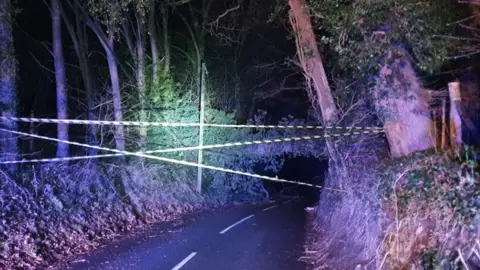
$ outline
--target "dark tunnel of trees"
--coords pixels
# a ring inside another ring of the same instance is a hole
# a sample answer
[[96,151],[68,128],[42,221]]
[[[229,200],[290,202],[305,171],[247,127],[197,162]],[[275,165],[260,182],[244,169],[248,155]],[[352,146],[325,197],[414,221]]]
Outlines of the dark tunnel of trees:
[[[257,164],[256,169],[256,173],[267,175],[281,179],[300,182],[323,187],[325,178],[328,172],[328,160],[309,156],[293,156],[286,154],[283,158],[283,165],[277,174],[273,173],[270,171],[261,169],[263,164]],[[302,198],[306,206],[313,206],[318,202],[319,194],[322,188],[294,184],[268,181],[264,181],[264,186],[269,192],[271,197],[283,196],[290,197],[297,196]]]

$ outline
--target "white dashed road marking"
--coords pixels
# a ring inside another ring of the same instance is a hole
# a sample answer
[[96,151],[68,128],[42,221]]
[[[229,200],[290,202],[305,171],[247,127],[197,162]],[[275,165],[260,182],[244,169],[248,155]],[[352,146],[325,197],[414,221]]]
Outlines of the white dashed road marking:
[[272,205],[274,206],[271,206],[267,208],[263,209],[263,211],[266,211],[271,209],[277,207],[277,205]]
[[222,234],[223,234],[234,227],[235,226],[250,218],[254,216],[253,214],[247,217],[242,219],[226,228],[219,233]]
[[289,201],[286,201],[282,204],[286,204],[290,202],[292,200],[287,200]]
[[173,268],[171,269],[174,270],[178,270],[183,266],[197,254],[197,252],[193,252],[185,258]]

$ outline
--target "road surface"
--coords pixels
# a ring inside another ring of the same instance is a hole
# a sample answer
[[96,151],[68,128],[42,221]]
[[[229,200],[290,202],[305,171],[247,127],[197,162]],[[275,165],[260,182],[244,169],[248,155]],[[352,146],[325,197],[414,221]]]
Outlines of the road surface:
[[301,200],[292,200],[284,199],[275,202],[257,205],[247,205],[233,207],[195,215],[176,224],[158,225],[136,236],[121,240],[101,248],[90,254],[82,256],[60,268],[65,269],[124,269],[207,270],[287,270],[306,269],[305,263],[298,261],[302,254],[306,213]]

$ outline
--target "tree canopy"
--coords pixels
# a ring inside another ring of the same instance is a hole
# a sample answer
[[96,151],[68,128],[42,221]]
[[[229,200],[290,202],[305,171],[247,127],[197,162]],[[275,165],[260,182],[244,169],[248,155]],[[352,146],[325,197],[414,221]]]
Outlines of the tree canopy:
[[447,37],[454,36],[457,29],[455,22],[465,17],[465,7],[449,0],[426,1],[404,0],[326,0],[322,1],[309,1],[310,12],[318,30],[320,44],[327,58],[327,66],[340,73],[342,77],[354,80],[363,79],[376,74],[381,60],[385,57],[386,50],[398,48],[408,50],[417,71],[424,74],[433,74],[439,71],[456,51],[455,40]]

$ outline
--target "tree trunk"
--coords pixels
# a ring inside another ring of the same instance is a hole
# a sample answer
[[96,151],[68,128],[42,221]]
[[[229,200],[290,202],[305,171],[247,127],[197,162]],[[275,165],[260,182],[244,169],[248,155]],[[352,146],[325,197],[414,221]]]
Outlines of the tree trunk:
[[413,68],[408,59],[406,52],[398,52],[388,51],[386,63],[381,67],[379,76],[374,89],[374,98],[377,114],[384,124],[386,134],[390,147],[390,152],[393,157],[398,157],[408,155],[413,152],[425,150],[434,147],[434,142],[431,136],[431,118],[426,97],[425,89],[420,85]]
[[[81,19],[77,12],[75,12],[76,25],[76,29],[78,38],[77,42],[79,47],[78,54],[79,63],[86,92],[88,115],[88,120],[96,120],[94,112],[95,103],[94,98],[94,87],[93,78],[90,67],[88,59],[88,38],[86,30],[86,25],[82,23]],[[95,125],[88,125],[87,130],[87,140],[90,145],[97,145],[97,135],[95,129]],[[88,155],[93,155],[97,154],[98,150],[90,148],[87,151]],[[72,33],[72,40],[74,37],[74,33]]]
[[[86,94],[88,112],[86,117],[90,120],[95,120],[94,112],[93,87],[93,83],[91,71],[89,66],[87,53],[88,51],[88,42],[85,24],[82,23],[80,12],[73,5],[69,4],[75,16],[75,24],[72,23],[65,12],[63,5],[60,5],[60,12],[71,39],[78,59]],[[96,145],[96,140],[95,125],[87,125],[87,142],[91,145]],[[86,149],[88,155],[95,155],[98,150],[91,148]]]
[[[0,62],[0,105],[1,115],[5,117],[11,117],[16,115],[16,69],[17,68],[13,43],[12,26],[12,15],[11,17],[12,8],[10,0],[2,0],[0,3],[0,59],[3,59]],[[17,136],[4,132],[0,132],[0,145],[2,153],[0,159],[15,160],[18,154]],[[7,129],[13,130],[17,130],[17,124],[12,121],[3,121],[5,122],[0,122],[1,126]],[[9,168],[12,172],[15,171],[16,166],[10,166]]]
[[[120,85],[117,61],[114,50],[114,29],[107,29],[108,36],[102,28],[98,20],[94,18],[91,18],[88,12],[80,1],[76,0],[72,3],[69,4],[78,8],[78,13],[81,14],[85,23],[95,34],[99,40],[106,54],[110,76],[112,95],[114,110],[114,117],[115,121],[123,121],[123,116],[121,100]],[[117,150],[125,151],[124,127],[118,124],[115,128],[115,141]]]
[[[298,56],[307,81],[309,98],[314,108],[319,108],[321,113],[321,117],[316,116],[323,121],[324,125],[335,125],[338,120],[338,113],[326,75],[323,65],[323,61],[319,52],[310,17],[307,10],[307,5],[305,0],[289,0],[290,12],[290,22],[294,31]],[[333,142],[326,140],[329,157],[332,163],[330,166],[331,169],[336,168],[341,171],[344,171],[345,167],[343,158],[341,158]],[[332,188],[343,188],[339,178],[339,182],[325,182]]]
[[297,45],[297,50],[305,75],[315,91],[315,100],[317,104],[313,104],[320,108],[323,120],[325,125],[334,124],[337,119],[337,111],[325,72],[323,65],[322,59],[318,50],[317,44],[315,36],[307,9],[307,5],[305,0],[289,0],[289,4],[291,9],[290,14],[291,23],[295,33]]
[[197,16],[198,12],[195,12],[191,3],[188,4],[189,8],[190,14],[192,21],[193,30],[189,29],[189,30],[194,37],[192,37],[196,51],[196,85],[199,90],[200,84],[200,75],[202,71],[202,66],[201,64],[204,59],[205,48],[206,44],[205,42],[206,30],[207,19],[209,15],[210,9],[213,2],[212,0],[207,0],[203,2],[203,6],[201,12],[200,21]]
[[[85,27],[83,26],[76,31],[82,32],[80,43],[82,43],[81,48],[81,53],[79,57],[80,65],[82,71],[82,75],[86,92],[87,105],[88,113],[88,120],[96,120],[94,110],[95,106],[94,95],[94,86],[90,67],[88,62],[87,49],[87,40],[86,36]],[[90,145],[97,145],[97,135],[95,129],[95,125],[88,125],[87,130],[87,140]],[[97,154],[98,150],[91,148],[87,150],[88,155],[93,155]]]
[[[140,111],[140,121],[143,122],[147,121],[146,117],[146,113],[144,108],[146,95],[145,86],[144,63],[144,30],[143,17],[140,13],[137,16],[137,34],[136,51],[137,69],[136,74],[138,93],[139,91]],[[143,148],[147,140],[147,126],[140,126],[139,130],[140,136],[140,143]]]
[[[118,71],[117,60],[114,54],[113,50],[114,46],[114,42],[113,35],[111,35],[108,40],[108,48],[105,49],[106,53],[110,76],[114,109],[114,117],[115,121],[123,121],[123,116],[121,100],[120,85]],[[124,125],[116,125],[115,128],[115,135],[116,149],[121,151],[125,150]]]
[[[61,28],[61,17],[59,0],[51,0],[51,7],[53,42],[54,65],[55,69],[56,90],[57,100],[56,102],[57,106],[57,119],[68,119],[68,107],[66,83],[65,66],[63,54],[63,46]],[[67,141],[69,140],[68,131],[68,124],[57,124],[58,139]],[[68,157],[69,145],[64,143],[58,143],[56,157]]]
[[[149,12],[148,23],[150,40],[150,44],[152,59],[152,83],[154,88],[157,88],[159,84],[159,53],[158,49],[157,38],[155,18],[155,0],[150,0],[149,3]],[[162,15],[162,21],[163,19],[163,13]]]
[[168,30],[169,13],[168,12],[169,7],[165,4],[161,4],[160,7],[162,19],[163,44],[164,54],[165,59],[163,72],[164,71],[165,73],[169,73],[170,67],[171,56],[170,51],[170,46]]
[[[377,227],[377,220],[373,218],[375,212],[365,201],[360,191],[355,188],[367,184],[358,182],[359,177],[351,175],[357,165],[352,162],[348,154],[346,144],[340,139],[326,138],[326,146],[329,160],[328,173],[324,183],[325,188],[320,193],[316,221],[321,230],[314,248],[321,248],[320,252],[324,258],[320,263],[329,269],[353,269],[356,263],[372,256],[371,250],[366,248],[368,244],[363,241],[366,232],[370,233],[367,228],[371,228],[374,232]],[[314,109],[321,111],[316,113],[318,118],[323,121],[324,125],[337,125],[339,117],[337,110],[318,49],[315,36],[305,0],[289,0],[290,12],[290,21],[295,33],[297,53],[308,83],[308,93]],[[374,240],[379,236],[372,233]]]

